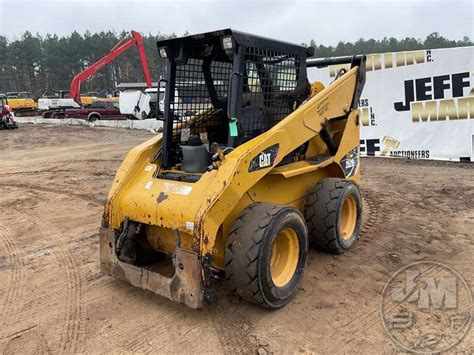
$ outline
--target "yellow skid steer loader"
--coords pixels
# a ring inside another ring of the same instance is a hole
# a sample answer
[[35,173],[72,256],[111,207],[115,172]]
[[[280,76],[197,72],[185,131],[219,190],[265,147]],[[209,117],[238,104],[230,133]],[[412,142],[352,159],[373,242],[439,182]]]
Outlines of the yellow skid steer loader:
[[[312,54],[308,48],[227,29],[161,41],[156,44],[160,57],[166,60],[166,77],[158,84],[165,89],[163,133],[131,150],[118,170],[106,203],[100,235],[101,272],[191,307],[200,308],[216,299],[216,279],[224,279],[230,290],[245,299],[268,308],[281,308],[294,296],[302,279],[310,244],[328,252],[343,253],[354,247],[361,224],[361,198],[359,188],[359,116],[358,103],[365,81],[365,56],[330,59],[306,59]],[[321,83],[309,84],[306,68],[350,63],[350,69],[340,71],[334,81],[325,89]]]

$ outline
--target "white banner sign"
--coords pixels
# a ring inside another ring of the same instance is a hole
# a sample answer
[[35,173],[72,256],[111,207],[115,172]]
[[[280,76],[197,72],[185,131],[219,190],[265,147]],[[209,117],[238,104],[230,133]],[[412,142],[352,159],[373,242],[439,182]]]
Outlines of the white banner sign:
[[[366,82],[359,104],[362,114],[361,143],[361,153],[367,155],[402,157],[417,159],[453,160],[467,160],[474,161],[474,46],[457,48],[374,54],[368,55],[366,66],[367,71]],[[342,65],[325,68],[308,68],[310,82],[319,81],[327,85],[333,80],[338,71],[349,66]]]

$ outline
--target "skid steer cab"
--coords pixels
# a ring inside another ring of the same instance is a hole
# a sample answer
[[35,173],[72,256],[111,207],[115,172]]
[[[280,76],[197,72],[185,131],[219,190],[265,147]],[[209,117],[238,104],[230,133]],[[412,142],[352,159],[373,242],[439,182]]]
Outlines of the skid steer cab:
[[[100,236],[101,272],[194,308],[199,308],[216,299],[216,283],[220,278],[232,292],[249,301],[270,308],[281,308],[294,296],[302,280],[310,245],[328,252],[344,253],[355,245],[361,224],[361,211],[359,145],[359,112],[357,104],[365,82],[365,56],[358,56],[333,60],[306,59],[312,53],[304,47],[227,29],[218,31],[159,41],[156,46],[159,56],[166,61],[166,78],[160,82],[160,87],[165,87],[163,132],[130,151],[118,171],[107,199]],[[341,71],[329,86],[308,82],[306,69],[350,62],[350,69]]]

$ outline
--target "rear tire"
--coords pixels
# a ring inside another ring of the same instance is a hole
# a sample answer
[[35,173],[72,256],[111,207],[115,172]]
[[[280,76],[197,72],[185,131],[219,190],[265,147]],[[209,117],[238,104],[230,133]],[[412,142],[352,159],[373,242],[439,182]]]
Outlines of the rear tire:
[[256,203],[247,207],[235,221],[226,243],[225,260],[225,272],[228,287],[235,293],[250,302],[269,308],[280,308],[290,301],[297,291],[301,282],[307,258],[308,248],[308,238],[306,225],[302,216],[298,210],[293,207],[268,203]]
[[56,119],[63,119],[65,118],[65,114],[62,112],[56,112],[52,114],[51,118]]
[[311,246],[323,251],[341,254],[350,250],[356,244],[361,225],[362,208],[361,195],[358,187],[353,181],[337,178],[328,178],[320,181],[311,191],[306,202],[305,209],[305,217],[308,228],[309,237]]
[[100,120],[100,116],[95,114],[94,114],[90,116],[89,115],[88,121],[92,123],[93,122],[97,122],[95,121]]

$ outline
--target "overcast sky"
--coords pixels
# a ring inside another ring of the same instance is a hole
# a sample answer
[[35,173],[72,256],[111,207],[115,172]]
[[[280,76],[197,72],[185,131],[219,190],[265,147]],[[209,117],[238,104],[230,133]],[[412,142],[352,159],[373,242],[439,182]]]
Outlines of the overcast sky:
[[389,1],[349,1],[253,0],[192,1],[126,0],[0,0],[0,33],[12,40],[19,38],[24,31],[43,34],[50,33],[66,35],[75,30],[79,32],[109,30],[121,31],[133,29],[143,33],[175,33],[180,36],[186,31],[196,33],[228,27],[252,33],[298,43],[305,42],[315,39],[317,43],[335,44],[339,41],[354,41],[360,38],[407,37],[425,38],[427,34],[436,31],[451,39],[460,39],[464,36],[474,37],[474,0],[462,1],[457,0],[437,1],[407,1],[403,0]]

